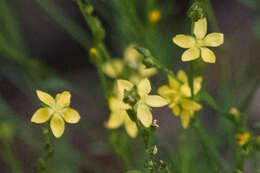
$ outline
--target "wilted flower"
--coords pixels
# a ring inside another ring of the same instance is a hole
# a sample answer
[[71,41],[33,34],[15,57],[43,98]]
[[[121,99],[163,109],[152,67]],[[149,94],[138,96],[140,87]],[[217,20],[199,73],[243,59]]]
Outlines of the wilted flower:
[[63,132],[64,132],[65,126],[64,120],[68,123],[74,124],[79,122],[80,118],[79,114],[75,109],[69,108],[70,104],[71,94],[67,91],[57,94],[55,99],[50,95],[49,94],[39,90],[36,91],[38,97],[46,106],[42,108],[39,108],[33,115],[31,119],[31,122],[37,123],[39,124],[44,123],[50,120],[50,126],[54,136],[58,138],[62,136]]

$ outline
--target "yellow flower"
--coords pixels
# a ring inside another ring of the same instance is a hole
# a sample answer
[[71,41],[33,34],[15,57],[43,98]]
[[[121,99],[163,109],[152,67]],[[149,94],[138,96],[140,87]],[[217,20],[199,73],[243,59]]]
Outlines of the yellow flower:
[[58,138],[62,136],[63,132],[64,132],[65,126],[64,120],[68,123],[74,124],[79,122],[80,118],[80,117],[79,113],[75,110],[71,108],[69,108],[71,95],[70,92],[67,91],[57,94],[55,99],[50,95],[49,94],[39,90],[36,91],[38,98],[47,106],[37,110],[33,115],[31,119],[31,122],[37,123],[39,124],[44,123],[50,120],[50,126],[54,136]]
[[[178,116],[180,115],[183,128],[187,128],[191,117],[193,117],[195,111],[199,111],[202,107],[201,105],[194,101],[190,99],[191,97],[191,88],[189,87],[188,80],[187,76],[184,71],[180,70],[177,74],[177,80],[170,76],[168,76],[169,82],[169,86],[165,85],[161,87],[158,89],[158,93],[169,102],[169,106],[172,110],[175,115]],[[195,95],[200,91],[201,87],[202,77],[196,77],[193,84],[194,94]]]
[[185,61],[184,62],[193,60],[198,59],[200,56],[204,62],[211,63],[215,63],[216,59],[214,52],[207,48],[208,47],[217,47],[224,43],[224,35],[221,33],[211,33],[207,35],[206,36],[207,30],[207,22],[206,18],[202,18],[195,22],[194,27],[193,34],[194,32],[195,37],[188,35],[179,34],[177,35],[173,38],[173,42],[180,47],[185,48],[189,48],[182,55],[182,61]]
[[235,139],[236,138],[239,145],[241,146],[245,145],[248,141],[250,137],[250,133],[246,132],[247,133],[239,133],[235,135]]
[[119,127],[123,124],[125,125],[125,128],[130,137],[136,137],[138,130],[136,125],[129,117],[126,111],[126,110],[132,108],[127,104],[125,103],[121,100],[119,98],[111,97],[109,100],[109,107],[111,111],[110,117],[109,120],[105,123],[106,127],[111,129],[115,129]]
[[118,59],[114,59],[110,61],[105,63],[104,65],[103,63],[102,69],[105,74],[112,78],[116,78],[117,77],[122,73],[124,64],[122,60]]
[[97,55],[98,52],[97,52],[96,48],[90,48],[89,53],[92,54]]
[[151,23],[155,23],[160,19],[161,15],[159,10],[152,10],[149,14],[149,20]]
[[[139,94],[140,98],[136,103],[137,117],[145,127],[150,127],[152,123],[152,115],[150,109],[150,107],[161,107],[167,105],[168,103],[166,100],[161,97],[157,95],[147,95],[149,94],[151,90],[151,86],[149,80],[146,78],[144,78],[138,83],[137,88],[138,96]],[[130,82],[126,80],[118,80],[118,86],[119,98],[122,100],[124,96],[124,90],[131,90],[131,89],[134,85]]]

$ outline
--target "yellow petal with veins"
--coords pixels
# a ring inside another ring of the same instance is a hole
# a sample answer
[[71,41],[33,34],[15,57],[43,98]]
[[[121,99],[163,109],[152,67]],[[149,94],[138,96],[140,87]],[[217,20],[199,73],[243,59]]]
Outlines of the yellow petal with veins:
[[167,100],[166,100],[163,98],[157,95],[149,95],[145,97],[145,103],[150,106],[153,107],[160,107],[164,106],[168,104]]
[[219,45],[223,44],[224,40],[224,34],[220,33],[213,33],[209,34],[205,37],[204,42],[205,46],[214,47],[221,46]]
[[190,48],[183,53],[182,56],[182,61],[185,62],[194,60],[199,58],[200,54],[200,50],[196,47],[191,47],[193,48]]
[[195,21],[194,28],[194,33],[197,39],[203,39],[205,36],[207,32],[207,22],[206,18],[201,18],[203,19],[199,19],[196,23]]
[[137,86],[138,94],[141,96],[146,95],[150,93],[151,89],[150,81],[146,78],[144,79],[142,79]]
[[45,104],[50,106],[54,106],[55,105],[55,101],[53,97],[47,93],[39,90],[36,90],[37,95],[40,100]]
[[31,122],[38,123],[44,123],[48,121],[51,116],[52,111],[48,108],[41,108],[37,110],[33,115],[31,119]]
[[201,48],[201,55],[204,62],[211,63],[215,63],[216,62],[216,58],[214,52],[207,48]]
[[57,138],[61,137],[64,132],[65,128],[65,124],[63,119],[58,115],[55,114],[51,120],[50,125],[52,131],[55,137]]
[[79,122],[80,118],[80,116],[78,112],[74,109],[70,108],[65,108],[63,111],[63,116],[64,120],[68,123],[74,124]]
[[150,127],[152,123],[152,115],[148,107],[149,106],[147,106],[144,104],[139,104],[137,108],[137,116],[138,118],[145,127]]
[[190,48],[195,46],[195,42],[196,43],[194,38],[193,37],[188,35],[179,34],[174,37],[173,38],[173,42],[177,45],[182,48]]
[[123,123],[125,119],[128,115],[127,115],[126,111],[115,111],[117,112],[113,112],[110,114],[110,118],[109,119],[106,123],[106,127],[109,128],[114,129],[120,127]]
[[57,94],[56,97],[56,102],[64,107],[67,106],[71,105],[70,104],[71,95],[69,91],[65,91],[60,94]]
[[135,122],[133,122],[127,115],[125,122],[125,128],[128,134],[133,138],[137,136],[138,130],[138,129]]

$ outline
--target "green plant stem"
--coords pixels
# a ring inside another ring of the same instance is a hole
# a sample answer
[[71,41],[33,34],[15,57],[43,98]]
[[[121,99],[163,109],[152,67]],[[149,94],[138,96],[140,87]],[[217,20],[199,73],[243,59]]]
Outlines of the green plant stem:
[[8,141],[3,140],[1,139],[2,141],[0,143],[1,151],[0,149],[0,154],[2,158],[7,164],[9,167],[11,172],[14,173],[22,173],[24,172],[22,168],[21,164],[17,158],[16,158],[15,154],[12,149],[11,146],[12,146],[10,142]]
[[37,161],[37,163],[36,167],[37,173],[47,173],[48,168],[48,164],[51,159],[53,158],[54,152],[54,142],[52,138],[51,133],[49,128],[42,128],[43,132],[43,133],[45,136],[45,142],[43,151],[40,157]]

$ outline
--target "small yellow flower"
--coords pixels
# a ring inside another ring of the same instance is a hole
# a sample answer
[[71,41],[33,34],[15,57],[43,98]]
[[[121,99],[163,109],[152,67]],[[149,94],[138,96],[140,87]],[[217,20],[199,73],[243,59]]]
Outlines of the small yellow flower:
[[[199,111],[202,107],[201,105],[194,101],[190,99],[191,97],[191,88],[189,87],[188,80],[187,76],[184,71],[180,70],[177,74],[178,81],[172,77],[168,75],[169,82],[169,86],[165,85],[164,85],[158,89],[158,93],[169,102],[169,106],[172,110],[175,115],[178,116],[180,115],[183,128],[187,128],[191,117],[193,117],[195,111]],[[194,94],[195,95],[200,91],[201,87],[202,77],[196,77],[193,84]]]
[[97,55],[98,53],[96,49],[97,48],[90,48],[89,53],[92,54]]
[[149,20],[151,23],[155,23],[160,19],[161,15],[159,10],[152,10],[149,14]]
[[105,123],[106,127],[111,129],[115,129],[119,127],[123,124],[125,125],[125,128],[130,137],[136,137],[138,130],[136,125],[129,117],[126,111],[126,110],[131,108],[130,107],[128,104],[126,104],[121,100],[117,98],[113,97],[112,96],[109,100],[109,107],[111,111],[110,117],[108,121]]
[[207,30],[207,22],[206,18],[202,18],[195,22],[194,27],[193,34],[194,32],[195,37],[188,35],[179,34],[177,35],[173,38],[173,42],[180,47],[185,48],[189,48],[182,55],[182,61],[186,62],[187,61],[191,61],[197,59],[201,57],[204,62],[211,63],[215,63],[216,59],[214,52],[207,48],[208,47],[217,47],[224,43],[224,35],[221,33],[211,33],[207,35],[206,36]]
[[236,138],[239,145],[241,146],[245,145],[248,141],[250,137],[250,133],[246,132],[247,133],[239,133],[235,135],[235,139]]
[[105,63],[102,67],[103,72],[108,76],[112,78],[116,78],[117,77],[122,73],[124,64],[122,60],[118,59],[113,59],[115,60],[112,60],[108,62]]
[[237,108],[233,107],[232,107],[229,112],[231,114],[236,117],[239,117],[239,110]]
[[[150,81],[146,78],[144,78],[138,83],[137,88],[138,95],[140,96],[140,100],[136,103],[137,113],[137,117],[145,127],[150,127],[152,123],[152,115],[150,109],[150,107],[161,107],[167,105],[168,103],[166,100],[161,97],[157,95],[147,95],[150,93],[151,89]],[[127,88],[125,87],[131,88],[134,86],[131,82],[124,80],[119,80],[119,84],[118,86],[119,90],[119,94],[122,99],[124,90],[123,88]]]
[[37,123],[39,124],[44,123],[50,120],[50,126],[53,133],[56,138],[57,138],[61,137],[64,131],[65,127],[64,119],[67,123],[69,123],[74,124],[79,122],[80,118],[80,117],[79,113],[75,110],[71,108],[69,108],[71,95],[70,92],[67,91],[57,94],[55,99],[50,95],[49,94],[39,90],[36,91],[38,98],[47,106],[37,110],[33,115],[31,119],[31,122]]

